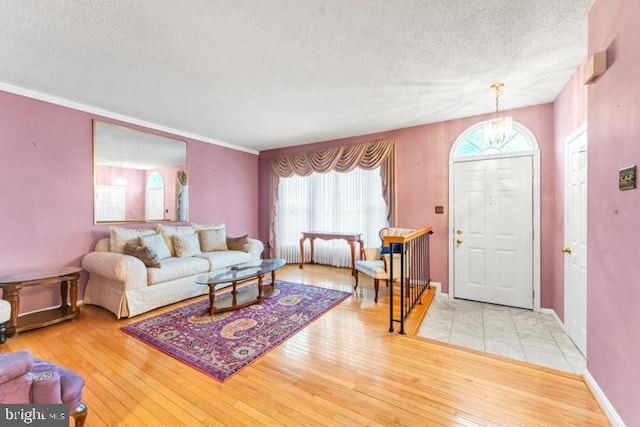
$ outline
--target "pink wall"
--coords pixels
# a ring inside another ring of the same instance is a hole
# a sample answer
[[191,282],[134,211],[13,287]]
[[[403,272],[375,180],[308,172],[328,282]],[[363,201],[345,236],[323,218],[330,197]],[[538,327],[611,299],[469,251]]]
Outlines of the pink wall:
[[251,236],[258,236],[258,164],[258,156],[199,142],[192,142],[189,148],[189,170],[193,179],[189,181],[190,217],[192,222],[225,223],[227,227],[227,235],[236,236],[247,234]]
[[[264,152],[260,152],[260,191],[259,196],[260,236],[265,241],[268,237],[269,187],[268,161],[274,156],[296,152],[318,149],[336,145],[345,145],[393,137],[398,143],[398,226],[414,228],[432,224],[434,231],[432,246],[432,280],[443,283],[443,291],[448,292],[448,203],[448,160],[451,147],[459,135],[470,126],[482,120],[486,120],[491,115],[484,115],[379,133]],[[553,243],[553,227],[555,190],[553,108],[552,103],[508,111],[516,120],[529,128],[537,138],[541,149],[542,178],[541,183],[541,201],[542,289],[541,302],[543,307],[551,306],[553,292],[552,273],[553,258],[550,249]],[[445,215],[436,215],[433,208],[437,205],[445,206]]]
[[[17,269],[33,269],[64,265],[79,265],[82,256],[90,251],[98,238],[107,235],[108,226],[93,226],[92,114],[87,113],[0,91],[0,197],[1,203],[0,215],[3,231],[0,235],[0,273]],[[195,222],[227,222],[231,233],[248,233],[255,236],[258,230],[257,213],[257,183],[258,156],[197,141],[188,140],[188,151],[190,182],[190,219]],[[21,294],[21,312],[45,308],[59,303],[59,290],[54,286],[43,286],[24,290]],[[80,287],[81,298],[86,280],[83,276]]]
[[588,159],[588,262],[587,266],[588,298],[588,370],[628,426],[640,426],[640,407],[637,400],[640,395],[640,270],[638,259],[638,243],[640,239],[640,189],[619,192],[617,187],[618,169],[640,163],[640,57],[639,53],[640,35],[640,3],[636,0],[597,0],[591,10],[589,17],[589,53],[607,50],[608,70],[599,81],[588,87],[589,154]]
[[564,244],[564,198],[565,176],[564,152],[565,140],[574,132],[587,122],[587,87],[583,83],[584,79],[582,69],[583,64],[576,70],[554,102],[555,160],[554,164],[555,174],[555,194],[552,224],[554,224],[552,235],[552,252],[553,258],[551,266],[551,281],[554,285],[551,290],[551,307],[561,319],[564,319],[564,257],[560,251]]

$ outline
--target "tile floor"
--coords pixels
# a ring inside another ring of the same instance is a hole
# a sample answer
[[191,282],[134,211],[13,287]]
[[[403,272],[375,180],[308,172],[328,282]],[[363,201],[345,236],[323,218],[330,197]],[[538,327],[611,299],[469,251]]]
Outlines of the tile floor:
[[417,335],[440,341],[561,370],[581,374],[586,367],[586,360],[571,340],[564,332],[560,324],[553,315],[522,309],[444,297],[434,299]]

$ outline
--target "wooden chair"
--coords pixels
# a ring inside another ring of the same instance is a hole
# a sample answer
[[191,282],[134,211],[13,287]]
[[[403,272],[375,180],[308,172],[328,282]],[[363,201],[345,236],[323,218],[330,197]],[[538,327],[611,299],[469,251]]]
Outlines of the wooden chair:
[[[374,302],[378,303],[379,284],[380,280],[385,280],[387,287],[389,286],[390,263],[393,262],[394,274],[399,276],[401,267],[400,262],[400,254],[383,253],[384,236],[400,236],[409,234],[416,230],[404,228],[387,227],[380,230],[379,234],[381,241],[381,247],[371,247],[363,249],[364,259],[356,261],[354,266],[355,272],[354,276],[355,282],[354,289],[358,288],[358,274],[362,273],[374,279],[374,287],[375,293]],[[405,276],[408,276],[408,262],[405,260]]]

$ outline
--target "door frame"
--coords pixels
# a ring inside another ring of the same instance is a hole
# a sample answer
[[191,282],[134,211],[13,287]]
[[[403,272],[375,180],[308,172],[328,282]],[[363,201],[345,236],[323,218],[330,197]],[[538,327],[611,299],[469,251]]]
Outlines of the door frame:
[[[584,135],[587,155],[587,161],[586,165],[587,173],[587,193],[586,197],[588,198],[588,124],[584,123],[567,137],[564,142],[564,166],[563,211],[563,226],[564,230],[563,237],[563,247],[567,245],[568,237],[568,229],[567,225],[569,221],[568,208],[567,190],[570,179],[569,174],[569,161],[567,157],[569,145],[576,140]],[[569,334],[566,326],[567,322],[568,289],[567,284],[567,272],[570,260],[564,253],[563,256],[563,283],[562,281],[564,302],[563,307],[564,314],[562,324],[564,330],[573,342],[573,337]],[[587,358],[587,337],[585,334],[585,346],[583,356]],[[588,235],[585,233],[585,251],[588,252]],[[588,299],[588,289],[585,282],[585,294]],[[588,305],[585,297],[585,313],[587,313]],[[587,325],[584,326],[588,333]],[[585,210],[588,208],[585,204]],[[588,227],[588,223],[585,225]],[[582,349],[578,349],[582,352]]]
[[541,311],[540,268],[540,203],[541,199],[540,184],[540,153],[538,141],[530,130],[517,122],[513,121],[513,128],[528,138],[535,150],[519,153],[503,153],[475,156],[469,156],[454,158],[453,155],[459,143],[463,141],[468,133],[488,122],[484,121],[473,125],[463,131],[457,138],[451,148],[449,158],[448,203],[448,254],[449,260],[448,264],[449,298],[453,299],[455,294],[454,267],[455,232],[454,227],[454,211],[455,207],[454,198],[454,163],[502,158],[525,157],[531,157],[533,169],[532,203],[533,207],[533,245],[532,249],[533,299],[533,311]]

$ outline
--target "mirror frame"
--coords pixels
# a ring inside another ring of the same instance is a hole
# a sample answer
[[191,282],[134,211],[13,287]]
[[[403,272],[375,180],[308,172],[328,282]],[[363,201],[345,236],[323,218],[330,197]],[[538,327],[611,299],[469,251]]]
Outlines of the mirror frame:
[[[188,221],[189,207],[189,188],[187,180],[185,195],[186,197],[186,207],[187,213],[184,219],[166,219],[148,220],[145,218],[140,218],[116,220],[98,220],[97,215],[98,164],[98,148],[100,135],[97,128],[105,125],[120,128],[131,136],[138,135],[145,143],[162,144],[169,142],[182,143],[184,146],[184,167],[178,170],[185,170],[187,179],[189,175],[188,148],[188,141],[156,133],[151,130],[130,126],[125,123],[116,123],[104,120],[92,119],[92,126],[93,174],[93,215],[94,225],[122,224],[133,223],[181,222]],[[168,190],[166,188],[167,183],[175,183],[177,178],[174,175],[173,179],[167,179],[170,177],[164,177],[165,181],[165,195]],[[127,159],[122,159],[118,166],[110,165],[113,167],[127,168]],[[134,169],[155,171],[162,166],[156,168],[148,167],[142,168],[138,167],[129,169]],[[143,206],[143,217],[146,210],[144,207],[146,201],[143,194],[143,199],[141,202]],[[174,208],[177,203],[175,199],[178,195],[174,195]],[[167,208],[167,201],[165,196],[165,211]],[[146,182],[144,182],[143,189],[146,190]],[[172,192],[175,193],[175,187],[172,187]],[[112,164],[114,160],[110,160]]]

